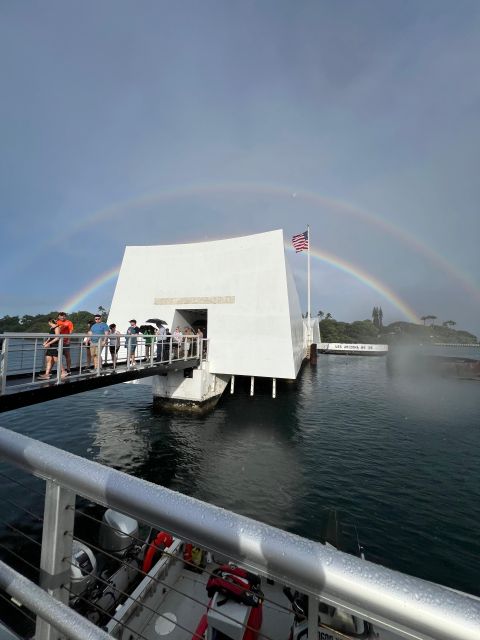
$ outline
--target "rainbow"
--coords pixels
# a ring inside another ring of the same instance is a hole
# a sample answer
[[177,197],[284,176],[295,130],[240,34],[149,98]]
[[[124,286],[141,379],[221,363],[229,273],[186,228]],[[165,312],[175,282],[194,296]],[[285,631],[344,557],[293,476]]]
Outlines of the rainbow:
[[105,272],[86,285],[73,296],[67,300],[61,305],[64,310],[69,313],[79,309],[79,305],[83,304],[90,296],[103,286],[117,278],[120,270],[120,265],[118,265],[109,269]]
[[25,268],[48,249],[59,244],[64,244],[67,239],[78,232],[115,217],[124,215],[133,208],[141,208],[179,198],[198,197],[235,194],[249,194],[298,200],[329,212],[333,212],[356,218],[369,225],[377,228],[404,244],[416,253],[422,256],[455,281],[470,295],[480,302],[480,289],[474,278],[462,271],[420,240],[417,236],[406,231],[379,216],[347,202],[322,196],[312,191],[276,185],[243,182],[214,185],[191,185],[164,190],[160,192],[143,195],[130,200],[114,203],[87,216],[77,216],[78,222],[72,227],[61,232],[39,247],[36,252],[29,252],[29,256],[19,256],[4,267],[8,271],[13,270],[20,265]]
[[[358,266],[348,262],[330,253],[311,248],[311,256],[344,272],[350,275],[363,284],[378,293],[387,300],[407,318],[412,322],[417,323],[421,322],[414,310],[403,301],[393,290]],[[120,270],[120,265],[116,265],[97,277],[65,302],[61,307],[70,313],[79,308],[79,305],[84,303],[90,296],[103,286],[117,278]],[[293,252],[293,248],[289,246],[285,245],[286,250]]]
[[[311,256],[344,272],[352,276],[358,281],[378,293],[387,300],[407,318],[413,323],[420,324],[421,320],[412,308],[397,295],[393,290],[376,278],[361,268],[328,252],[311,248]],[[285,245],[286,250],[293,252],[294,250],[292,247]]]

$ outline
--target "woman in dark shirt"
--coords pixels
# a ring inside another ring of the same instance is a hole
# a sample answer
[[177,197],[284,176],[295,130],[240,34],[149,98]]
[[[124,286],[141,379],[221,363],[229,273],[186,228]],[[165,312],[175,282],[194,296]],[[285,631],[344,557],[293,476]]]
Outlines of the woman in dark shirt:
[[[48,321],[50,328],[49,334],[51,336],[44,341],[43,345],[46,349],[45,356],[46,354],[46,369],[44,374],[38,376],[39,379],[49,379],[51,376],[51,370],[54,364],[58,362],[58,345],[60,333],[60,329],[55,320],[51,318]],[[64,378],[66,373],[61,363],[61,377]]]

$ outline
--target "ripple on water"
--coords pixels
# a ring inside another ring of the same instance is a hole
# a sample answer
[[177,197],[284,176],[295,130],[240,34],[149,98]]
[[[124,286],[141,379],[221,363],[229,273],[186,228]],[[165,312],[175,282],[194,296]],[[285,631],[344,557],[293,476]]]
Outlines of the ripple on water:
[[317,368],[305,368],[297,385],[277,386],[277,399],[259,385],[252,399],[238,381],[234,395],[226,394],[215,411],[205,418],[154,414],[148,385],[122,385],[50,402],[2,415],[3,425],[67,450],[305,536],[318,539],[327,508],[336,507],[347,521],[355,523],[368,558],[397,569],[480,595],[478,584],[480,548],[480,459],[479,384],[449,380],[422,380],[388,376],[383,358],[322,357]]

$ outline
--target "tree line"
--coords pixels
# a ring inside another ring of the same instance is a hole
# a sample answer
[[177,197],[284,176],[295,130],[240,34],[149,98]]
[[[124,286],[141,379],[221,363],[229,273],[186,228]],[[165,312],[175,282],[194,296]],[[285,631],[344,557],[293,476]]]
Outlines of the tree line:
[[[421,316],[423,325],[399,321],[393,322],[387,325],[383,325],[383,312],[381,307],[374,307],[372,311],[372,319],[360,320],[349,323],[336,320],[330,312],[318,311],[319,322],[322,342],[364,343],[384,343],[389,344],[399,342],[437,342],[478,343],[477,337],[469,332],[453,329],[456,325],[456,321],[450,320],[445,321],[440,325],[435,325],[438,316],[432,315]],[[48,333],[48,319],[57,317],[59,311],[52,311],[45,314],[14,316],[6,315],[0,319],[0,333],[11,332],[42,333]],[[107,318],[109,311],[100,305],[96,312],[86,311],[78,311],[68,315],[73,323],[75,333],[82,333],[87,331],[88,321],[92,319],[95,313],[100,313],[103,319]],[[426,324],[430,319],[430,324]]]
[[[349,323],[336,320],[330,312],[318,311],[319,324],[322,343],[336,342],[341,343],[365,343],[377,344],[442,342],[447,343],[478,343],[476,336],[466,331],[453,329],[456,325],[456,321],[450,320],[445,321],[440,325],[435,325],[436,316],[428,315],[421,318],[423,325],[408,322],[396,321],[387,325],[383,325],[383,312],[381,307],[374,307],[372,311],[372,319],[361,320]],[[432,321],[429,325],[425,324],[428,320]]]
[[[57,319],[58,311],[51,311],[44,314],[13,316],[7,315],[0,318],[0,333],[13,332],[36,333],[48,333],[49,329],[48,322],[49,318]],[[74,312],[68,315],[74,326],[74,333],[83,333],[87,331],[88,327],[88,321],[92,319],[96,313],[100,313],[105,320],[109,313],[103,306],[99,306],[97,311],[93,312],[89,311],[80,311]]]

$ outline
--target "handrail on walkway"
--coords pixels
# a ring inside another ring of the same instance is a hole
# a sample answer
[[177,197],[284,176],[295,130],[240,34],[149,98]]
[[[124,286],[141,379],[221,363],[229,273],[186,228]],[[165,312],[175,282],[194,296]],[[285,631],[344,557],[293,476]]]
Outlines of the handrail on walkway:
[[[480,599],[464,594],[391,570],[217,507],[58,449],[9,430],[0,427],[0,456],[22,469],[103,506],[117,510],[214,552],[226,556],[250,569],[335,606],[339,606],[364,619],[409,638],[444,640],[478,640],[480,625]],[[16,598],[23,598],[18,591]]]
[[[184,335],[179,342],[172,336],[115,334],[115,336],[87,336],[83,333],[63,334],[56,336],[45,333],[8,333],[1,334],[0,367],[0,395],[6,394],[8,377],[18,375],[28,378],[23,387],[28,388],[43,381],[37,377],[45,368],[47,349],[44,345],[45,340],[57,337],[59,341],[54,345],[57,361],[61,363],[68,352],[76,377],[99,376],[104,372],[103,365],[113,361],[113,356],[108,347],[118,347],[115,361],[128,372],[133,366],[140,368],[151,367],[161,364],[168,364],[181,360],[208,360],[208,339],[192,335]],[[98,349],[97,368],[90,366],[90,341]],[[54,382],[62,384],[62,367],[56,365]],[[129,356],[133,351],[135,359],[135,365]],[[16,391],[21,390],[22,385],[17,384]]]

